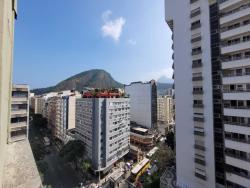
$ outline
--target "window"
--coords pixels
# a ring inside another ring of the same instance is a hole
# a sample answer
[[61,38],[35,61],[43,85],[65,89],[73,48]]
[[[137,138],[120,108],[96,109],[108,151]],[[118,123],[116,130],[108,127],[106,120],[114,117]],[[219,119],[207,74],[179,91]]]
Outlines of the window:
[[192,23],[191,24],[191,30],[193,30],[201,27],[201,24],[199,19],[198,21],[196,21]]
[[242,69],[236,69],[236,76],[241,76],[242,74]]
[[245,73],[246,75],[250,75],[250,68],[245,68]]
[[198,15],[200,15],[201,11],[200,13],[200,7],[198,7],[198,8],[191,11],[191,13],[190,17],[192,18]]

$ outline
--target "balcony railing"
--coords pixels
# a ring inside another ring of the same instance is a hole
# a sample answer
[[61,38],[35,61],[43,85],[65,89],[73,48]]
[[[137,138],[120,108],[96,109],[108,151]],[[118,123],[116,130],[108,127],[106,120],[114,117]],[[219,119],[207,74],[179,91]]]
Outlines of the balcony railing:
[[205,121],[204,117],[193,117],[193,120],[197,122],[204,122]]
[[197,76],[199,77],[194,77],[193,76],[192,81],[202,81],[203,79],[203,77],[201,76]]
[[206,176],[200,174],[195,172],[195,176],[201,179],[206,180]]
[[250,72],[246,72],[238,73],[233,72],[231,73],[225,73],[224,72],[223,77],[232,77],[245,76],[249,76],[250,74]]
[[235,61],[239,60],[248,59],[250,58],[250,55],[244,55],[235,57],[222,58],[222,62],[228,62]]
[[248,8],[250,7],[250,3],[242,5],[241,6],[237,8],[222,14],[221,13],[221,18],[235,13]]
[[245,161],[250,162],[250,157],[245,156],[247,157],[245,157],[230,153],[226,152],[226,154],[225,152],[226,156],[231,157],[237,159],[239,159]]
[[193,90],[193,94],[204,94],[203,90]]
[[239,126],[250,127],[250,122],[248,123],[237,122],[229,121],[225,121],[224,119],[224,124],[233,125]]
[[196,158],[195,159],[195,163],[197,163],[204,166],[206,165],[206,162],[203,160]]
[[232,90],[228,89],[224,89],[223,92],[226,93],[237,93],[246,92],[250,92],[250,89],[238,89]]
[[224,108],[235,109],[250,109],[250,106],[232,106],[228,104],[224,104]]
[[203,108],[205,106],[202,104],[193,104],[193,107],[196,108]]
[[220,29],[221,33],[235,29],[239,28],[243,26],[249,25],[250,24],[250,20],[249,22],[243,22],[232,25],[231,26],[223,27]]
[[250,140],[249,140],[245,138],[246,139],[242,138],[234,138],[226,136],[225,139],[228,140],[229,140],[242,143],[250,144]]
[[195,144],[194,147],[196,149],[204,151],[206,150],[205,147],[206,146],[203,146]]
[[194,135],[199,136],[205,136],[205,133],[203,132],[198,131],[194,131]]

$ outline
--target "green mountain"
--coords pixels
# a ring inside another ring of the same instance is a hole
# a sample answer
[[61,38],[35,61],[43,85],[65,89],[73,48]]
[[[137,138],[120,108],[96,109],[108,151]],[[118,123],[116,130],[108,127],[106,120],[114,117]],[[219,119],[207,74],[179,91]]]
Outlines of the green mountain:
[[122,88],[123,86],[124,85],[114,80],[110,74],[104,70],[94,69],[92,70],[86,71],[73,76],[61,82],[56,85],[51,87],[35,89],[30,92],[32,92],[38,95],[50,92],[54,92],[66,90],[75,90],[82,91],[84,87],[97,88]]

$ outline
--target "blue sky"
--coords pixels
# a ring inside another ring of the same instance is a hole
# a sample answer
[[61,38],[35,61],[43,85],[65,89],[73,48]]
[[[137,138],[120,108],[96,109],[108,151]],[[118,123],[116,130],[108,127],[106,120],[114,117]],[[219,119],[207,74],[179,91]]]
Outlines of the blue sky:
[[172,56],[171,43],[171,33],[164,20],[164,0],[75,0],[20,0],[18,6],[18,19],[16,23],[15,34],[14,80],[15,83],[24,83],[29,84],[32,88],[45,87],[54,85],[60,81],[75,74],[91,69],[103,69],[111,73],[115,80],[127,84],[133,81],[146,81],[152,79],[157,79],[162,76],[171,77]]

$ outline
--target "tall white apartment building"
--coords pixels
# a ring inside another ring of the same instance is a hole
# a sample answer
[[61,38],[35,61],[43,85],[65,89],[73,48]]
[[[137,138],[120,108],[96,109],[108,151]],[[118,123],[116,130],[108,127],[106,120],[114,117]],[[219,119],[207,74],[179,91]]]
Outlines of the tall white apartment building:
[[129,85],[125,85],[125,94],[129,96],[130,100],[131,108],[131,121],[139,125],[149,129],[156,127],[157,123],[157,91],[156,84],[154,80],[152,80],[152,81],[144,83],[140,82],[134,82]]
[[157,101],[157,118],[159,122],[166,123],[168,124],[173,122],[173,98],[171,96],[167,96],[167,95],[165,96],[158,96]]
[[177,186],[182,187],[198,188],[203,187],[209,188],[218,187],[225,187],[250,188],[250,95],[249,91],[250,75],[250,0],[193,0],[181,1],[165,0],[166,17],[166,21],[173,33],[174,67],[175,90],[176,134],[176,156]]
[[130,134],[130,106],[128,98],[83,98],[79,99],[76,99],[76,137],[85,143],[88,157],[92,162],[92,166],[95,171],[101,171],[105,172],[109,170],[117,160],[121,159],[125,155],[129,152]]

